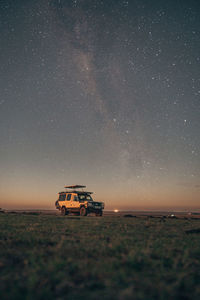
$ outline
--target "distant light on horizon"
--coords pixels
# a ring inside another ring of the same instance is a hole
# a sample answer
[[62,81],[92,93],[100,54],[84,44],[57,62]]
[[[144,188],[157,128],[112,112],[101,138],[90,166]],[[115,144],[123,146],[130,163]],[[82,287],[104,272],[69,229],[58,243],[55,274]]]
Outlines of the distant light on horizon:
[[117,209],[115,209],[114,212],[117,213],[120,211]]

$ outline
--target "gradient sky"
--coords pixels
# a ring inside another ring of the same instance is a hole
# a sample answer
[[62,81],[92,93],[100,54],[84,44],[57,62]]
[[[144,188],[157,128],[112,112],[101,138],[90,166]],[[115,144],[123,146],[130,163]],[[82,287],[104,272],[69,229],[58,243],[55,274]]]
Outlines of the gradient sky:
[[0,1],[0,204],[4,208],[53,208],[58,193],[67,184],[84,184],[94,193],[94,199],[105,201],[107,209],[164,209],[200,209],[200,39],[200,4],[198,0],[184,1],[161,1],[135,0],[131,1],[105,0],[37,0]]

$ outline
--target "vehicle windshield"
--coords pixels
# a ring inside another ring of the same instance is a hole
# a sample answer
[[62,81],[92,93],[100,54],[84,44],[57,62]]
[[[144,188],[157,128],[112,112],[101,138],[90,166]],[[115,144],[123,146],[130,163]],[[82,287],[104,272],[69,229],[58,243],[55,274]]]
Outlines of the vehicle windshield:
[[78,195],[79,199],[79,200],[86,201],[86,200],[89,201],[93,201],[92,197],[90,195],[84,194],[80,194]]

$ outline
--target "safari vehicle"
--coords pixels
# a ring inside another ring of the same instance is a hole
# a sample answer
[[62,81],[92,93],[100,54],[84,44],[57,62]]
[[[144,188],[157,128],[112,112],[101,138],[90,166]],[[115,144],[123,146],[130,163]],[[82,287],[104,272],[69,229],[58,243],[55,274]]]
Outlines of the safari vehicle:
[[104,203],[103,202],[99,202],[93,201],[92,197],[91,196],[92,192],[87,192],[82,189],[86,187],[87,186],[77,185],[74,185],[70,186],[66,186],[64,187],[68,190],[61,192],[59,192],[59,196],[57,201],[55,203],[56,208],[60,210],[62,215],[67,215],[70,213],[74,213],[83,216],[85,216],[90,213],[95,213],[97,217],[98,216],[102,216],[104,207]]

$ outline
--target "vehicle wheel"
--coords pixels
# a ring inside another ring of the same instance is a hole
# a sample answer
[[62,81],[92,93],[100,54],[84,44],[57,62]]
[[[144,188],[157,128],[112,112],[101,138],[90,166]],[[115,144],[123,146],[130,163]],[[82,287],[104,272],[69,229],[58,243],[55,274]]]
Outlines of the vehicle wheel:
[[102,216],[103,214],[103,212],[101,211],[97,213],[96,212],[96,216]]
[[82,216],[86,216],[87,215],[87,211],[85,207],[81,207],[80,212],[81,217]]
[[65,207],[62,207],[61,210],[61,215],[65,216],[67,213],[67,211]]

